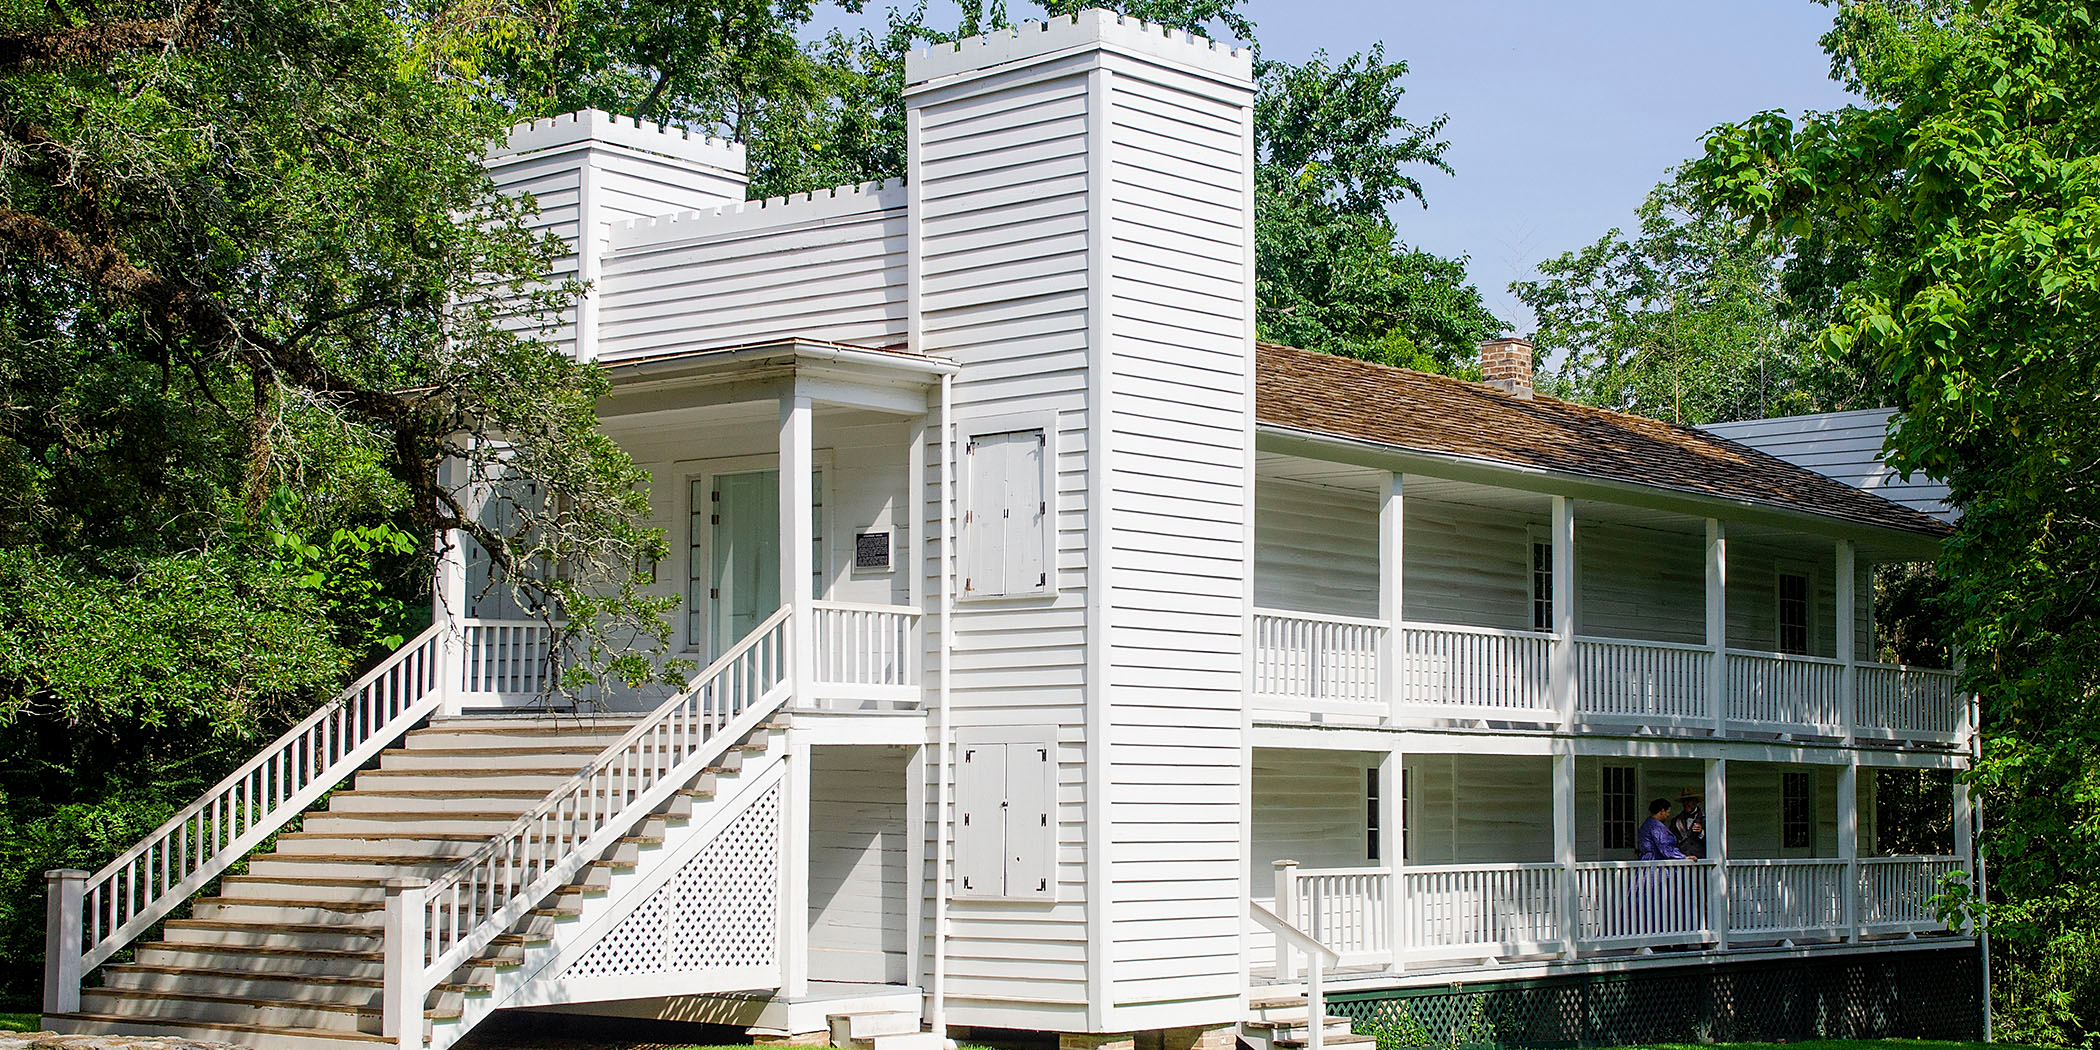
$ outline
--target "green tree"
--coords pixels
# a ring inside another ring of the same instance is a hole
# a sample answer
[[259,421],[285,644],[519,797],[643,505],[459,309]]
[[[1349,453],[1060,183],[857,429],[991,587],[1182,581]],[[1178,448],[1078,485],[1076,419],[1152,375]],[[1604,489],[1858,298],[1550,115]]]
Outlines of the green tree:
[[2100,670],[2089,655],[2100,645],[2100,406],[2095,404],[2100,324],[2100,40],[2096,5],[2078,0],[2000,0],[1969,4],[1885,1],[1845,4],[1826,43],[1836,76],[1863,95],[1867,104],[1796,121],[1772,112],[1717,129],[1690,175],[1705,195],[1793,244],[1815,237],[1855,248],[1862,270],[1842,291],[1824,347],[1875,361],[1906,418],[1889,445],[1894,464],[1945,479],[1965,516],[1943,559],[1944,605],[1954,623],[1982,709],[1983,757],[1972,778],[1986,793],[1993,895],[1986,910],[1999,949],[2001,1039],[2091,1046],[2100,1026],[2100,760]]
[[1748,229],[1749,223],[1700,204],[1685,186],[1673,180],[1658,185],[1637,211],[1638,229],[1630,236],[1616,228],[1581,250],[1540,263],[1541,280],[1515,282],[1511,289],[1536,315],[1539,358],[1560,361],[1545,387],[1572,400],[1689,425],[1882,405],[1885,395],[1870,364],[1832,355],[1812,345],[1825,320],[1809,265]]

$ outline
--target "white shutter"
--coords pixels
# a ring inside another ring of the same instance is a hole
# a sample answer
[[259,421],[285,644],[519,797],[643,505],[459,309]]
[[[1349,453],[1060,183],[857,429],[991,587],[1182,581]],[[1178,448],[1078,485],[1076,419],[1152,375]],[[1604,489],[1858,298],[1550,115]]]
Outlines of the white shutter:
[[1055,793],[1055,765],[1052,759],[1052,746],[1047,740],[1043,744],[1015,743],[1007,746],[1006,867],[1007,895],[1014,898],[1053,899],[1055,892],[1056,823],[1054,811]]
[[1040,430],[1019,432],[1008,436],[1008,453],[1006,517],[1007,593],[1028,593],[1046,589],[1045,536],[1047,509],[1044,482],[1045,434]]
[[961,546],[962,593],[967,596],[1004,596],[1005,530],[1003,520],[1007,464],[1005,435],[980,435],[970,440],[965,451],[968,486]]
[[997,743],[970,743],[958,749],[955,787],[957,810],[954,820],[955,848],[955,895],[965,897],[997,897],[1005,895],[1005,855],[1004,832],[1006,745]]

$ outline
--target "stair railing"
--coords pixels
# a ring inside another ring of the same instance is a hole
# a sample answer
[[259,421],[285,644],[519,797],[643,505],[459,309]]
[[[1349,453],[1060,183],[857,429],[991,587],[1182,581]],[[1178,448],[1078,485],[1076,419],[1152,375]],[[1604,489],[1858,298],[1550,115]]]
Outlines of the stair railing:
[[447,647],[452,641],[440,625],[432,625],[124,853],[93,874],[69,870],[48,872],[45,1012],[70,1013],[79,1010],[81,977],[154,925],[418,723],[437,710],[449,694]]
[[1307,1050],[1323,1050],[1325,1033],[1324,976],[1327,967],[1338,965],[1341,959],[1338,953],[1258,902],[1250,900],[1248,904],[1252,919],[1275,934],[1278,973],[1287,973],[1292,969],[1286,961],[1291,950],[1302,951],[1308,956],[1307,1013]]
[[689,687],[666,701],[505,830],[433,880],[398,879],[388,882],[382,1032],[403,1048],[421,1049],[423,1005],[429,992],[587,866],[778,709],[789,699],[790,608],[784,606],[691,680]]

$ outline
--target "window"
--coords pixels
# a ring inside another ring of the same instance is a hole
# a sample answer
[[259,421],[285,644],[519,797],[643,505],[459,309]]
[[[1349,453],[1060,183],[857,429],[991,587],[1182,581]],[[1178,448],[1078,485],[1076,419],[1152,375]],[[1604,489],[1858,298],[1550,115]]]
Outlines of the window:
[[1804,573],[1782,571],[1777,574],[1777,649],[1783,653],[1806,655],[1809,650],[1810,624],[1810,595],[1809,576]]
[[1603,849],[1631,849],[1635,847],[1639,805],[1634,767],[1626,766],[1604,766],[1602,770],[1601,798],[1602,802],[1601,840]]
[[1037,428],[975,435],[967,442],[964,454],[965,499],[961,549],[964,596],[974,599],[1049,594],[1048,455],[1045,429]]
[[1056,898],[1055,742],[1050,730],[1018,729],[959,732],[955,794],[957,805],[955,876],[957,897],[1048,901]]
[[1553,564],[1551,540],[1541,531],[1534,529],[1530,537],[1530,593],[1532,630],[1549,632],[1555,629],[1552,601],[1553,593],[1552,576]]
[[1376,864],[1381,860],[1380,840],[1382,831],[1381,802],[1379,783],[1379,770],[1374,767],[1365,770],[1366,824],[1367,834],[1365,854],[1368,862]]
[[1400,798],[1399,811],[1403,821],[1399,839],[1400,861],[1403,865],[1413,856],[1412,839],[1414,823],[1411,802],[1414,796],[1412,785],[1412,772],[1403,765],[1400,772]]
[[1813,845],[1813,776],[1806,772],[1787,772],[1782,775],[1781,823],[1782,847],[1790,849],[1807,849]]

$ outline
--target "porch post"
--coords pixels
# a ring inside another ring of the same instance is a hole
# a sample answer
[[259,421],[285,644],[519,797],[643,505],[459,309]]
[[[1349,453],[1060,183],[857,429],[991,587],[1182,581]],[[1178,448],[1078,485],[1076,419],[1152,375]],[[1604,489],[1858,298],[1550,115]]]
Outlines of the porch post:
[[[923,415],[913,422],[907,444],[906,497],[893,517],[893,529],[900,527],[906,530],[907,543],[902,569],[905,573],[906,605],[923,614],[925,591],[925,534],[923,508],[926,486],[927,423]],[[924,648],[917,636],[910,640],[914,648]],[[916,667],[920,661],[916,653],[912,655],[911,666]]]
[[1858,776],[1859,770],[1858,757],[1855,753],[1848,755],[1846,764],[1840,767],[1837,791],[1838,825],[1838,857],[1845,865],[1841,928],[1846,942],[1859,941],[1860,930],[1859,923],[1861,888],[1861,867],[1858,854]]
[[399,877],[386,880],[383,926],[382,1005],[382,1033],[403,1050],[419,1050],[425,1044],[424,1013],[428,989],[423,985],[426,895],[429,879],[418,877]]
[[1399,724],[1404,696],[1400,687],[1405,649],[1403,629],[1403,477],[1396,472],[1386,476],[1382,489],[1379,520],[1379,564],[1380,570],[1379,617],[1387,626],[1380,642],[1378,682],[1389,724]]
[[1709,517],[1706,521],[1705,562],[1705,611],[1706,645],[1711,651],[1707,682],[1707,698],[1715,737],[1725,736],[1727,724],[1726,644],[1726,543],[1725,522]]
[[1575,679],[1574,635],[1575,631],[1575,535],[1571,501],[1566,496],[1551,496],[1551,599],[1555,641],[1549,672],[1550,687],[1559,721],[1564,728],[1572,727],[1578,705],[1579,684]]
[[[467,614],[467,563],[466,544],[471,541],[463,530],[453,529],[437,539],[439,549],[434,582],[434,622],[449,625],[440,646],[440,688],[444,695],[438,714],[448,716],[459,715],[463,705],[467,669],[465,646],[466,633],[460,622]],[[456,489],[463,487],[464,464],[453,458],[439,467],[442,483]],[[480,501],[479,493],[468,492],[466,502],[469,507],[477,507]]]
[[788,665],[791,703],[810,703],[814,665],[813,640],[813,519],[813,414],[811,398],[798,392],[781,397],[778,456],[780,565],[779,600],[791,610],[788,626]]
[[781,927],[778,936],[782,997],[794,1000],[808,995],[808,965],[811,749],[805,738],[791,734],[780,811],[779,891]]
[[1858,716],[1855,625],[1856,579],[1856,546],[1853,540],[1837,540],[1835,554],[1835,627],[1834,652],[1842,664],[1840,698],[1839,702],[1843,741],[1848,746],[1854,743]]
[[[1968,876],[1972,887],[1976,885],[1977,869],[1974,852],[1974,811],[1969,787],[1960,777],[1961,770],[1957,770],[1952,787],[1953,849],[1962,869]],[[1964,932],[1974,933],[1969,924],[1964,922]]]
[[1726,950],[1729,946],[1729,894],[1727,830],[1726,759],[1710,758],[1704,761],[1705,837],[1706,857],[1713,865],[1708,877],[1709,919],[1717,949]]
[[1403,855],[1405,808],[1402,804],[1403,770],[1404,757],[1396,747],[1388,750],[1380,762],[1378,769],[1379,803],[1379,857],[1389,873],[1386,914],[1382,917],[1387,924],[1386,938],[1391,954],[1391,965],[1398,970],[1403,958],[1404,908],[1402,897],[1404,890]]
[[43,1011],[47,1014],[66,1014],[79,1012],[83,975],[82,956],[85,885],[90,873],[75,869],[56,869],[45,872],[47,892],[47,920],[43,998]]
[[1562,741],[1552,759],[1553,797],[1553,822],[1555,861],[1560,865],[1557,923],[1562,942],[1562,957],[1576,959],[1579,912],[1576,879],[1575,819],[1576,763],[1572,741]]

